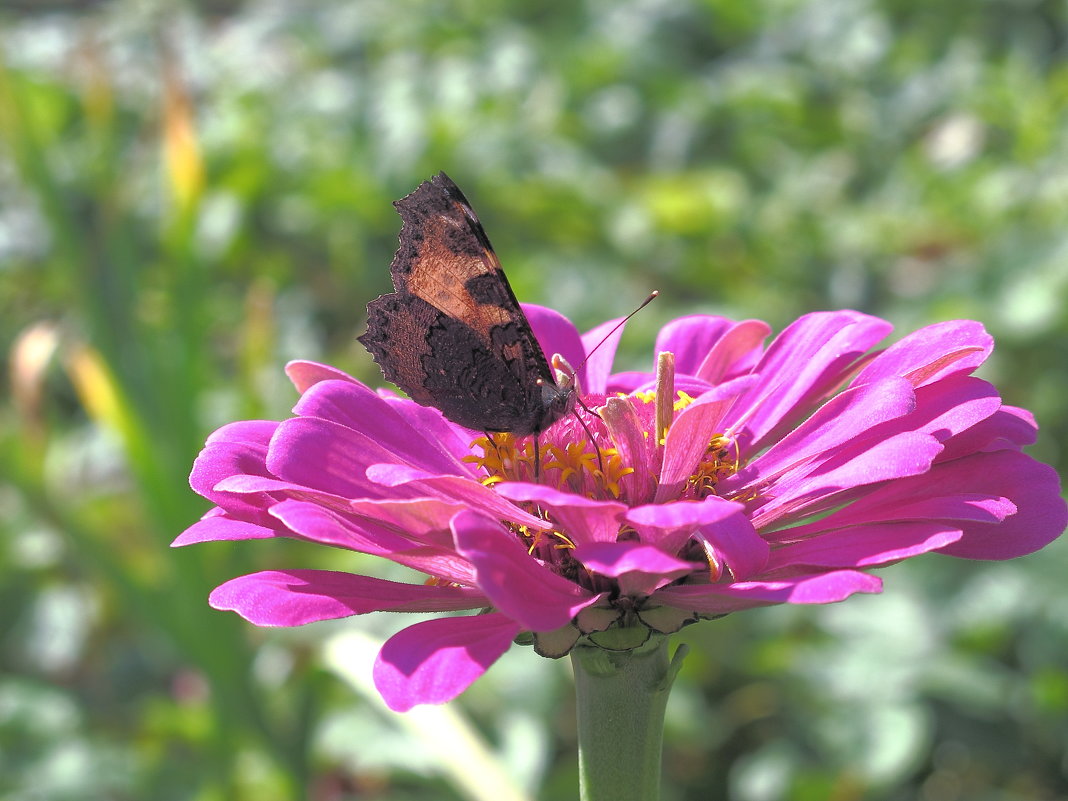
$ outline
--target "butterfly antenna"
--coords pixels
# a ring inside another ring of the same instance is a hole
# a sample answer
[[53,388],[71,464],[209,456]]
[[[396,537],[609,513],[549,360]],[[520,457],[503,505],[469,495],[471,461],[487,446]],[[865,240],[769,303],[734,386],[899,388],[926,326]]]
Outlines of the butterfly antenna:
[[[593,354],[618,330],[632,317],[648,305],[660,294],[655,289],[643,302],[614,326],[587,354],[575,369],[575,374],[585,365]],[[576,418],[584,429],[590,442],[593,446],[597,456],[599,471],[604,475],[604,463],[601,449],[597,445],[591,430],[583,418],[575,412]],[[600,419],[600,415],[586,404],[576,392],[574,398],[584,411]]]
[[577,373],[588,361],[593,354],[618,330],[630,319],[660,295],[658,290],[654,290],[642,303],[620,321],[587,353],[585,357],[575,369]]

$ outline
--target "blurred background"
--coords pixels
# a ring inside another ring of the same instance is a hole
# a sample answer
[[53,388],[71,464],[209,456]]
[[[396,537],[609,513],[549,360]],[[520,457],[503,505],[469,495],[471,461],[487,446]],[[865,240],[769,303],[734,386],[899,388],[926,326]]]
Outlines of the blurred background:
[[[1042,0],[554,0],[538,3],[382,0],[5,2],[0,5],[0,345],[5,356],[0,438],[0,797],[10,801],[575,798],[577,777],[570,667],[516,647],[458,702],[419,717],[386,714],[368,686],[367,655],[410,617],[379,616],[266,632],[206,606],[208,591],[233,575],[277,566],[382,571],[353,555],[290,542],[216,543],[172,551],[167,544],[209,506],[187,488],[188,469],[208,432],[233,419],[285,417],[296,398],[281,369],[289,358],[321,359],[377,384],[379,373],[359,344],[366,302],[386,290],[399,221],[390,202],[445,169],[472,200],[521,299],[556,306],[584,329],[628,311],[656,287],[662,297],[628,325],[620,357],[626,366],[648,365],[657,327],[680,313],[707,312],[784,324],[808,310],[851,307],[892,319],[899,334],[945,318],[978,318],[996,336],[999,348],[983,372],[1011,403],[1033,409],[1044,429],[1032,454],[1065,470],[1068,332],[1068,5]],[[1007,563],[969,563],[933,555],[884,570],[885,594],[823,608],[756,610],[688,629],[678,638],[693,647],[668,708],[663,801],[899,799],[993,801],[1068,799],[1068,547],[1058,542],[1038,555]]]

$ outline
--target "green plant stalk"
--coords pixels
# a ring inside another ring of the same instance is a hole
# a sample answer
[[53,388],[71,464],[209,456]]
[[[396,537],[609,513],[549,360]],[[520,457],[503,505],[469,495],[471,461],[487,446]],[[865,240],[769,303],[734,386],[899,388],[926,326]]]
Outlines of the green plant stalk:
[[613,651],[592,645],[578,645],[571,653],[576,683],[581,801],[656,801],[659,797],[664,716],[669,693],[687,649],[681,645],[669,661],[666,635],[654,634],[640,647],[630,650]]

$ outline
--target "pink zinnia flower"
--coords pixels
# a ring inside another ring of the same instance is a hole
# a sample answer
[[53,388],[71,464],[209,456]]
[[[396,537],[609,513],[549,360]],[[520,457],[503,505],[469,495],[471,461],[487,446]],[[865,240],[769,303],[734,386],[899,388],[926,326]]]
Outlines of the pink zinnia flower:
[[[764,347],[770,328],[765,323],[695,315],[669,323],[657,340],[655,373],[610,373],[618,332],[577,372],[586,410],[565,417],[541,435],[542,470],[534,477],[532,439],[472,432],[407,399],[372,390],[336,369],[306,362],[290,363],[287,373],[302,394],[289,420],[236,422],[212,434],[191,473],[192,488],[217,505],[174,544],[287,536],[383,557],[429,576],[416,585],[321,569],[264,571],[230,580],[211,593],[211,606],[235,611],[258,626],[290,626],[375,611],[484,612],[417,622],[386,641],[376,663],[375,682],[393,709],[451,700],[473,682],[525,631],[543,656],[562,656],[580,639],[613,629],[670,633],[695,620],[763,605],[828,603],[882,588],[871,569],[931,551],[972,559],[1007,559],[1035,551],[1058,537],[1068,520],[1056,473],[1019,451],[1035,439],[1036,425],[1028,411],[1004,405],[993,385],[970,375],[991,353],[993,341],[978,322],[961,321],[930,325],[882,351],[869,351],[892,330],[888,322],[853,311],[807,314]],[[570,321],[546,308],[524,307],[543,348],[577,366],[613,323],[580,336]]]

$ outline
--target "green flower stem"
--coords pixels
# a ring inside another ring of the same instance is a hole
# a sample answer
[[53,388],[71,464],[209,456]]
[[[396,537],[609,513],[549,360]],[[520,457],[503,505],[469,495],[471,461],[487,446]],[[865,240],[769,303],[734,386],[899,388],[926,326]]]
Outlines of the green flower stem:
[[643,645],[632,650],[608,650],[592,645],[578,645],[571,653],[576,685],[578,726],[581,801],[656,801],[659,797],[663,725],[666,706],[671,687],[686,652],[686,646],[680,646],[669,662],[666,635],[653,634]]

